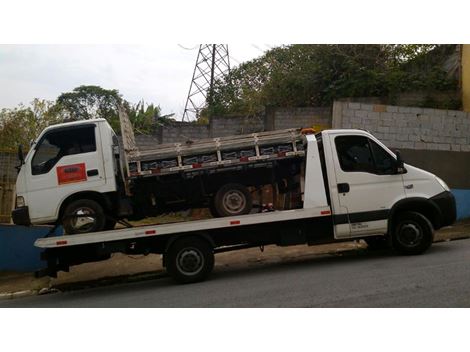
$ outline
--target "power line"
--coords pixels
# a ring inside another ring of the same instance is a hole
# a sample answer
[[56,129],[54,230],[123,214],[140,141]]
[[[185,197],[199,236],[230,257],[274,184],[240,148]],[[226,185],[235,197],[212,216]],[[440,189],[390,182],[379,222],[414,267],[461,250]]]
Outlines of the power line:
[[192,48],[187,48],[180,44],[177,44],[179,47],[185,50],[193,50],[199,47],[199,45],[197,45]]

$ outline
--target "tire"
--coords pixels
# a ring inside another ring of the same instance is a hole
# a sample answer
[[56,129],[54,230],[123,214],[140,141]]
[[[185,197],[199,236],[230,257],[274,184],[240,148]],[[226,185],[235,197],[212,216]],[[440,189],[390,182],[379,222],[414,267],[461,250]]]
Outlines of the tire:
[[199,282],[205,280],[212,271],[214,264],[214,254],[212,246],[204,239],[197,237],[187,237],[175,241],[170,247],[165,256],[165,262],[167,271],[172,278],[177,282],[183,284]]
[[364,238],[364,240],[368,246],[368,250],[374,251],[385,250],[389,249],[389,245],[386,236],[376,236],[372,237]]
[[215,214],[219,217],[235,216],[247,214],[252,210],[252,196],[247,187],[240,184],[232,183],[223,186],[218,190],[214,198],[214,208]]
[[[65,209],[62,221],[63,228],[67,234],[75,234],[102,231],[105,227],[106,219],[104,211],[101,205],[96,201],[88,199],[80,199],[74,201],[68,205]],[[90,217],[76,217],[76,215],[90,215]]]
[[429,220],[422,214],[415,212],[407,211],[409,212],[404,212],[397,215],[393,223],[393,247],[398,252],[405,255],[415,255],[424,253],[432,244],[434,236],[434,231],[433,226]]

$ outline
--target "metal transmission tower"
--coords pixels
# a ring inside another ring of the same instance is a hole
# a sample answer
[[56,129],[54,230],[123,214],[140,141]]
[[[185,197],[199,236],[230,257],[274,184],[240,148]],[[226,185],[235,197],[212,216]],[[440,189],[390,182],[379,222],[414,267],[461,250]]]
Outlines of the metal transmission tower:
[[228,45],[220,44],[200,44],[199,50],[188,95],[183,116],[183,121],[192,121],[198,119],[201,110],[212,103],[212,98],[213,88],[215,80],[229,74],[230,70],[230,62],[228,49]]

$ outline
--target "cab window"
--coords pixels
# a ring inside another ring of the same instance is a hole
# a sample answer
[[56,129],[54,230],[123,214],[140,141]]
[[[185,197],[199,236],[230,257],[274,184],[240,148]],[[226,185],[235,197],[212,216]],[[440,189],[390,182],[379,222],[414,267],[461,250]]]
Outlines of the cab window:
[[71,155],[92,152],[96,151],[95,129],[95,125],[86,126],[59,130],[55,130],[45,134],[38,143],[31,165],[33,175],[38,175],[48,173],[63,156]]
[[395,173],[394,168],[395,162],[394,158],[375,142],[364,136],[340,136],[335,138],[335,143],[338,157],[341,169],[346,172],[364,172],[382,175]]

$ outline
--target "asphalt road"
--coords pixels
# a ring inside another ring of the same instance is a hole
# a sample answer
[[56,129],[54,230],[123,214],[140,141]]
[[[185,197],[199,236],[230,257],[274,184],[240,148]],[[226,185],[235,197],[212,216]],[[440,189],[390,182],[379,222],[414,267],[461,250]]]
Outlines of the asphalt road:
[[418,256],[400,256],[392,254],[381,254],[364,251],[338,256],[329,255],[306,258],[298,257],[288,262],[264,264],[260,263],[249,267],[224,268],[219,266],[208,281],[189,285],[174,285],[170,279],[166,277],[149,281],[73,291],[4,301],[0,301],[0,307],[470,307],[470,239],[435,244],[426,254]]

